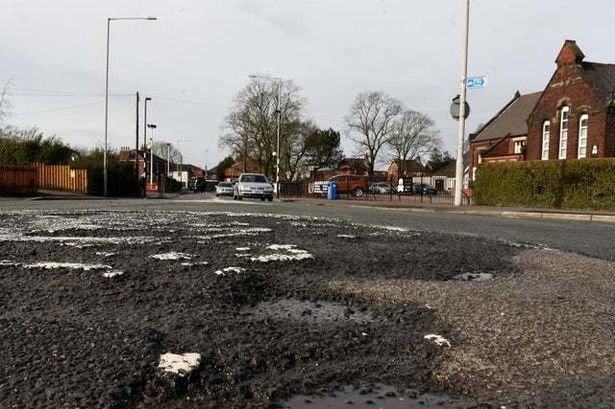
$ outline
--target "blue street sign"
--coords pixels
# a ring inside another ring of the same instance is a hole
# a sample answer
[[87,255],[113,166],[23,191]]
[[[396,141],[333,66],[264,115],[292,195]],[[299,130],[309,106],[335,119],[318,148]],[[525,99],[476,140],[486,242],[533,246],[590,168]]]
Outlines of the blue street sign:
[[475,77],[468,77],[466,80],[466,88],[469,89],[481,89],[487,86],[487,77],[485,76],[477,76]]

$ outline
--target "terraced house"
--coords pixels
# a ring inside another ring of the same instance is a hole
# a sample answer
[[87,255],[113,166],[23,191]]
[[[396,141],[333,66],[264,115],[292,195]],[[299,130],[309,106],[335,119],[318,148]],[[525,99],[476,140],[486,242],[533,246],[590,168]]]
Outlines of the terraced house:
[[471,149],[470,178],[474,181],[476,167],[483,162],[519,160],[558,160],[615,157],[615,64],[607,64],[584,61],[585,56],[574,40],[566,40],[556,60],[557,68],[543,91],[524,95],[518,94],[484,126],[475,134],[470,135]]

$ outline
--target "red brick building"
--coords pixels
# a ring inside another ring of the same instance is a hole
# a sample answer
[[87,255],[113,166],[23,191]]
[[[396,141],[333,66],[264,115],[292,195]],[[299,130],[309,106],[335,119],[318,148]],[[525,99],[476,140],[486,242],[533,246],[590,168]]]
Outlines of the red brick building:
[[471,155],[470,159],[471,179],[474,180],[474,173],[479,164],[483,162],[524,160],[524,155],[528,137],[528,131],[527,118],[535,107],[541,92],[523,95],[517,92],[511,101],[504,106],[499,112],[476,133],[470,135],[471,145]]
[[528,119],[529,134],[526,160],[568,159],[596,157],[601,158],[615,156],[615,64],[603,64],[584,61],[585,56],[574,41],[567,40],[556,59],[557,69],[542,94],[536,106]]
[[556,60],[557,69],[543,91],[524,95],[516,94],[514,98],[483,127],[476,133],[470,135],[471,148],[470,179],[474,181],[474,172],[479,163],[493,161],[541,160],[575,159],[595,157],[599,158],[615,156],[615,64],[603,64],[583,61],[585,57],[575,41],[566,40]]

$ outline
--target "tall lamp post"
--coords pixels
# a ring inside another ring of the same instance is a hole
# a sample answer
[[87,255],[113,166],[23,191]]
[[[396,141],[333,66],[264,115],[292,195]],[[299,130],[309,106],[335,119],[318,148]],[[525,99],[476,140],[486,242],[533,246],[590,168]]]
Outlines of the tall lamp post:
[[105,116],[104,139],[103,167],[104,189],[104,196],[108,196],[108,184],[107,161],[108,139],[108,107],[109,85],[109,69],[110,29],[111,21],[128,20],[157,20],[157,17],[115,17],[111,18],[107,18],[106,54],[106,65],[105,88]]
[[463,148],[465,135],[466,97],[467,88],[466,84],[468,60],[469,30],[470,0],[464,0],[465,5],[464,10],[464,24],[461,66],[460,94],[459,123],[458,129],[457,152],[456,168],[455,191],[454,202],[455,206],[462,206],[463,180]]
[[275,81],[278,83],[278,91],[276,105],[276,110],[278,118],[277,125],[277,146],[275,154],[276,158],[276,182],[275,187],[276,195],[279,199],[279,184],[280,162],[280,144],[281,122],[282,117],[281,110],[281,98],[282,82],[282,78],[262,75],[249,75],[249,78],[254,79],[262,79],[266,80]]
[[154,160],[153,155],[153,146],[154,148],[153,141],[153,129],[157,129],[157,125],[153,124],[147,124],[147,128],[148,128],[152,129],[150,141],[151,139],[150,146],[150,185],[154,184],[153,183],[153,164]]

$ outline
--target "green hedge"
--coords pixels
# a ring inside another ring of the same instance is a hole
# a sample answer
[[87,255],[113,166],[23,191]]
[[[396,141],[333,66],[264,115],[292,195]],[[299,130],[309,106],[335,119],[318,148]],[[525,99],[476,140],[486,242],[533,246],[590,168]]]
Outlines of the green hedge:
[[474,187],[476,204],[494,206],[513,206],[603,210],[615,208],[615,159],[584,159],[582,160],[548,161],[537,161],[486,163],[479,166]]

